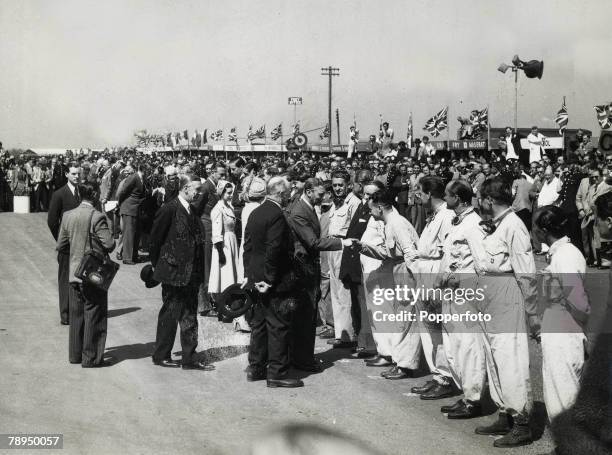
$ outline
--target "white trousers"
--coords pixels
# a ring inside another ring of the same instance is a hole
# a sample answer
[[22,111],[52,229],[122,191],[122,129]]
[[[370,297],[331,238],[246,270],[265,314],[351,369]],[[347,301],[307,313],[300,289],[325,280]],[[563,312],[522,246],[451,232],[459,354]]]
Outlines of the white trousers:
[[554,318],[556,323],[553,327],[562,327],[563,319],[568,322],[568,327],[574,326],[575,330],[564,333],[554,333],[543,330],[541,338],[541,344],[543,359],[543,385],[544,399],[548,414],[550,420],[573,405],[579,390],[579,385],[585,361],[585,346],[586,336],[573,321],[572,316],[565,310],[552,310],[547,309],[544,314],[543,329],[547,326],[549,321]]
[[511,273],[503,276],[484,277],[479,283],[479,288],[484,290],[485,298],[483,305],[483,313],[491,314],[491,321],[483,324],[484,331],[482,338],[485,349],[487,373],[491,398],[501,411],[514,416],[519,415],[528,416],[532,407],[530,380],[528,338],[524,299],[515,277]]
[[[462,389],[465,399],[471,402],[480,402],[486,379],[486,368],[484,347],[482,341],[482,329],[477,323],[463,322],[450,322],[442,326],[443,349],[449,366],[449,372],[457,386]],[[454,302],[445,302],[442,306],[443,314],[461,314],[469,311],[473,313],[476,309],[473,305],[466,303],[459,305]],[[460,279],[459,288],[473,288],[475,284],[473,276],[466,279]]]
[[335,338],[344,341],[356,341],[356,336],[352,319],[351,309],[352,303],[350,289],[347,289],[339,278],[339,275],[343,250],[333,251],[328,252],[329,264],[330,286],[330,293],[334,323]]

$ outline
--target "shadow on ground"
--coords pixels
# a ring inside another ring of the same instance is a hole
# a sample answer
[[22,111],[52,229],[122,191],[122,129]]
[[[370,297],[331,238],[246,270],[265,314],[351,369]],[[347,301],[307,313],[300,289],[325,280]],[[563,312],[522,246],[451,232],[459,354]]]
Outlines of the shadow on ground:
[[108,313],[107,318],[111,318],[119,316],[133,312],[140,310],[141,310],[141,307],[128,307],[126,308],[122,308],[109,310]]
[[154,347],[154,342],[147,343],[140,343],[110,347],[106,349],[106,355],[113,357],[115,359],[114,363],[119,363],[125,360],[133,360],[151,357]]

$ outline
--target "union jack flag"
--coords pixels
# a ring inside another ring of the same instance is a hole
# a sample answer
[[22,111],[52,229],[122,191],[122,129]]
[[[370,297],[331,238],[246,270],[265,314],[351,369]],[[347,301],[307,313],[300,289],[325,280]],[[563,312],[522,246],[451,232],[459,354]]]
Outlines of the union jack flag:
[[447,128],[448,107],[446,107],[436,114],[426,122],[425,126],[423,129],[428,131],[433,137],[438,137],[440,134],[440,132]]
[[219,141],[223,140],[223,130],[221,129],[218,130],[212,133],[211,134],[210,138],[214,141]]
[[602,129],[609,129],[612,125],[612,103],[608,103],[607,105],[602,105],[594,106],[597,115],[597,119]]
[[472,113],[470,117],[470,121],[472,125],[475,129],[488,129],[488,108],[484,108],[483,110],[476,110],[472,111]]
[[559,135],[563,135],[568,123],[569,119],[565,101],[564,97],[561,109],[558,112],[556,116],[555,121],[559,127]]
[[250,143],[251,142],[255,139],[263,139],[266,137],[265,130],[265,125],[263,125],[258,129],[254,132],[252,130],[252,125],[251,125],[247,134],[247,139]]
[[228,135],[228,140],[231,142],[238,142],[237,132],[236,131],[236,127],[233,127]]
[[319,136],[320,136],[320,139],[328,138],[330,135],[330,129],[329,124],[326,124],[322,132]]
[[274,140],[278,140],[282,135],[282,124],[279,124],[278,126],[271,131],[271,139]]

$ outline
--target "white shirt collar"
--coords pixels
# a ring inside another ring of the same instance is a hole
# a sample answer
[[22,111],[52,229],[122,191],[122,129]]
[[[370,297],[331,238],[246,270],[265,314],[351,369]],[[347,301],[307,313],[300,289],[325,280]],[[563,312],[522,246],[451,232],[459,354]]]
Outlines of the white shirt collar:
[[499,221],[508,214],[508,212],[512,211],[512,209],[513,208],[509,207],[507,209],[502,212],[492,219],[493,222],[498,223],[498,221]]
[[301,198],[313,211],[314,209],[314,208],[304,193],[303,195],[302,193]]
[[75,195],[76,187],[69,181],[68,180],[67,184],[69,188],[73,195]]
[[178,198],[178,199],[183,206],[189,214],[191,213],[190,206],[189,208],[189,204],[179,193]]

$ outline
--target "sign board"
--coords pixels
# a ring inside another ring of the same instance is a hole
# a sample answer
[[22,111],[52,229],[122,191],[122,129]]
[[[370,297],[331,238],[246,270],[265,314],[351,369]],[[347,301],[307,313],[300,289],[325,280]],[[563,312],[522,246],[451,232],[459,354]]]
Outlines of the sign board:
[[302,105],[302,97],[289,97],[288,100],[288,104],[291,105]]
[[[549,138],[545,137],[543,143],[543,147],[545,150],[552,149],[564,149],[564,141],[563,137],[557,137]],[[521,139],[521,149],[529,149],[529,142],[525,139]]]
[[449,141],[429,141],[437,150],[446,150],[447,148],[452,151],[485,150],[487,149],[487,140],[451,140]]

